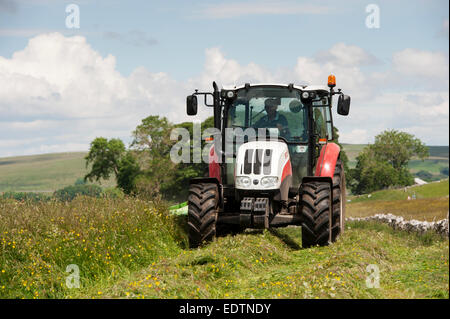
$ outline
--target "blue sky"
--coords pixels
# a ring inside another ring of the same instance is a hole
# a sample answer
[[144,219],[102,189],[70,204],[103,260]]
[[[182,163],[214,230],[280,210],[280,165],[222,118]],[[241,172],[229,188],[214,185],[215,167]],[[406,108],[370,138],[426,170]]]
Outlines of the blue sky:
[[[448,80],[443,74],[448,72],[448,1],[210,1],[105,1],[0,0],[0,78],[10,89],[0,88],[0,110],[4,115],[0,129],[0,156],[6,156],[72,150],[86,150],[91,139],[100,134],[129,140],[131,131],[143,117],[152,114],[168,116],[172,121],[184,120],[184,96],[197,86],[207,89],[212,79],[224,84],[238,82],[271,80],[285,82],[324,84],[327,72],[335,72],[339,87],[353,96],[351,116],[334,120],[342,132],[343,142],[372,142],[374,135],[387,128],[402,129],[414,134],[430,145],[448,145]],[[69,29],[65,27],[66,6],[73,3],[80,7],[80,29]],[[374,3],[380,8],[380,28],[366,28],[366,7]],[[82,94],[94,86],[73,85],[78,81],[88,83],[106,82],[99,96]],[[74,39],[80,39],[75,56],[67,52]],[[39,104],[31,92],[38,92]],[[83,117],[73,111],[76,105]],[[55,73],[46,72],[43,65]],[[51,97],[61,97],[57,103]],[[100,110],[110,115],[108,120]],[[78,61],[77,54],[86,59]],[[209,115],[204,111],[199,118]]]

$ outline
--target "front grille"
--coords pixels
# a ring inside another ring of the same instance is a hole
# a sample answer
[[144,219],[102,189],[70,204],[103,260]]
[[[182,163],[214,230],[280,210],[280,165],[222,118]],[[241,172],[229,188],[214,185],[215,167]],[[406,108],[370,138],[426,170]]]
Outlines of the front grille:
[[243,168],[241,165],[241,172],[247,175],[252,173],[256,175],[264,174],[265,175],[271,175],[271,165],[272,153],[273,153],[272,149],[260,149],[252,150],[254,149],[249,149],[245,152]]

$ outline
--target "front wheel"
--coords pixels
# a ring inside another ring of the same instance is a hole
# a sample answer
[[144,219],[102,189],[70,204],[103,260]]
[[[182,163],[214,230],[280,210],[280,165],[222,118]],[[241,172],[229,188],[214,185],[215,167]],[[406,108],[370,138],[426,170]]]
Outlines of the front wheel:
[[[301,222],[302,243],[302,247],[305,248],[318,245],[323,246],[327,245],[329,240],[329,222],[330,198],[330,184],[325,182],[318,182],[314,181],[303,184],[300,196],[301,214],[302,224]],[[339,227],[339,222],[337,225],[333,225],[333,228]],[[332,216],[332,220],[335,221],[335,216]],[[332,234],[334,232],[332,228]]]
[[191,248],[195,248],[206,242],[212,241],[216,234],[216,224],[219,201],[219,194],[217,185],[212,183],[190,184],[188,202],[188,218],[189,240],[189,245]]

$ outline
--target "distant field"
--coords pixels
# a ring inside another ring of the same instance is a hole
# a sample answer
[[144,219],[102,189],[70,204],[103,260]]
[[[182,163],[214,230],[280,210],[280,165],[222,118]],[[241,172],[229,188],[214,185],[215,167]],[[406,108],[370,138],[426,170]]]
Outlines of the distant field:
[[[433,176],[432,180],[439,180],[448,177],[440,173],[441,169],[446,167],[447,169],[449,166],[449,146],[429,146],[429,152],[430,156],[423,161],[418,159],[412,159],[409,164],[409,167],[412,174],[414,174],[420,171],[425,171],[431,173]],[[356,165],[356,158],[366,145],[367,144],[343,144],[343,147],[349,159],[349,167],[353,169]]]
[[[69,185],[73,185],[78,178],[83,178],[87,171],[85,167],[84,152],[73,152],[69,153],[60,153],[26,156],[4,158],[0,158],[0,192],[11,191],[52,192],[58,189]],[[113,180],[102,182],[102,186],[114,186],[115,182]]]

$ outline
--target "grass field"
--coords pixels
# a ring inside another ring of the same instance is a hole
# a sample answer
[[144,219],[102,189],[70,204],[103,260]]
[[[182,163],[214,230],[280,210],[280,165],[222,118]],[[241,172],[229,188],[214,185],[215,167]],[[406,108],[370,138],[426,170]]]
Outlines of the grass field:
[[[165,206],[154,207],[151,203],[129,198],[118,200],[85,198],[81,197],[70,203],[51,202],[35,204],[0,200],[0,298],[449,298],[449,249],[448,240],[433,234],[421,236],[395,231],[381,224],[358,222],[348,223],[345,232],[338,242],[328,247],[301,249],[301,228],[293,227],[270,231],[249,231],[233,236],[222,237],[202,248],[187,250],[186,216],[169,215]],[[366,288],[367,265],[376,265],[380,272],[380,288]],[[80,287],[69,289],[66,285],[67,276],[66,267],[74,264],[79,267]]]
[[[5,158],[0,158],[0,192],[12,191],[23,192],[51,192],[69,185],[73,185],[78,178],[83,178],[87,172],[84,157],[87,153],[79,152],[61,153]],[[114,179],[102,182],[102,186],[108,187],[116,185]]]
[[[449,210],[449,179],[418,186],[415,186],[404,189],[395,189],[378,191],[371,194],[356,196],[349,196],[347,199],[351,201],[346,204],[346,213],[348,217],[365,217],[377,214],[386,214],[390,213],[398,216],[402,216],[407,219],[425,220],[430,221],[444,219],[447,217]],[[407,200],[408,196],[413,197],[415,194],[416,200]]]

